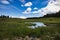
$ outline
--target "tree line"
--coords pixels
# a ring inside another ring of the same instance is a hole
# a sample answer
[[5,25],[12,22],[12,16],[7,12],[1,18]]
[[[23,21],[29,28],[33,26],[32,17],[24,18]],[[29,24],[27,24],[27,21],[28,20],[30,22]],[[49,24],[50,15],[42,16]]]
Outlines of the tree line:
[[59,12],[50,14],[45,15],[44,17],[60,17],[60,10]]
[[9,16],[1,15],[0,18],[9,18]]

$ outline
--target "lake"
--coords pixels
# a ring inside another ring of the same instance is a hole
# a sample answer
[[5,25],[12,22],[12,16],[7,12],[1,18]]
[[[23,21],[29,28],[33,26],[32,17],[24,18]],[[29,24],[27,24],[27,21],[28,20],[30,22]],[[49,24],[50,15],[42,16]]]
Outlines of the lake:
[[27,22],[25,23],[29,23],[33,25],[27,27],[32,28],[42,27],[46,27],[46,25],[42,22]]
[[33,24],[27,27],[32,28],[44,27],[55,27],[60,26],[60,23],[49,23],[37,22],[25,22],[31,24]]

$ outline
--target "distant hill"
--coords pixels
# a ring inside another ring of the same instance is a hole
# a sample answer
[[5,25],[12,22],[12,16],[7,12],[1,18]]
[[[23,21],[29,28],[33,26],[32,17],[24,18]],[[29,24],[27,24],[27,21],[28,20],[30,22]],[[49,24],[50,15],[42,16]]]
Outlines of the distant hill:
[[44,17],[60,17],[60,10],[59,12],[50,14],[45,15]]

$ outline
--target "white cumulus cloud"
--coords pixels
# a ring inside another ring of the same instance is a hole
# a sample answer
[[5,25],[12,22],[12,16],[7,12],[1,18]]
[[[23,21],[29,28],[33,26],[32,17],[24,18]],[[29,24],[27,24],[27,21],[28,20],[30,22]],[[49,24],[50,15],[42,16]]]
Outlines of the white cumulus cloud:
[[31,13],[38,13],[38,11],[34,11]]
[[35,10],[39,8],[35,7],[34,10]]
[[57,4],[60,2],[56,1],[52,0],[52,2],[51,0],[45,8],[42,8],[43,12],[48,13],[55,13],[60,11],[60,6]]
[[31,13],[31,10],[33,10],[29,7],[22,13],[27,14]]
[[32,2],[29,2],[24,5],[25,6],[32,6]]
[[27,11],[30,12],[32,10],[29,6],[29,8],[27,8]]
[[31,13],[35,14],[33,13],[37,14],[41,14],[45,15],[58,12],[60,11],[60,0],[55,0],[57,1],[53,0],[49,0],[49,1],[46,7],[39,9],[35,7],[34,9],[38,9],[34,11],[30,11],[32,10],[30,7],[26,9],[23,13],[27,14]]
[[33,13],[42,13],[44,15],[52,13],[55,13],[60,11],[60,0],[55,0],[57,1],[51,0],[50,0],[47,6],[38,10],[39,11],[33,11]]

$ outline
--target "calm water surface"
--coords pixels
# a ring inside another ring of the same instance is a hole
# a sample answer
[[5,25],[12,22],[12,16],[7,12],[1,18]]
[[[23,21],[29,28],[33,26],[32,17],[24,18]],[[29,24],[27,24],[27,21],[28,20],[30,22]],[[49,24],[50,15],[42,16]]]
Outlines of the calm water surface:
[[46,27],[46,25],[42,22],[26,22],[34,25],[29,26],[29,28],[33,28],[42,27]]

